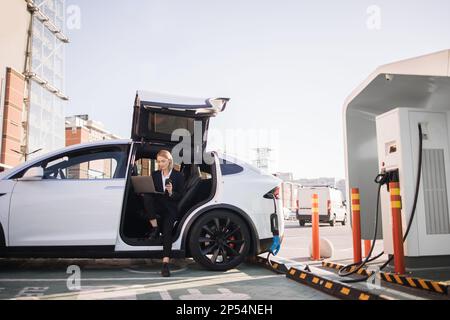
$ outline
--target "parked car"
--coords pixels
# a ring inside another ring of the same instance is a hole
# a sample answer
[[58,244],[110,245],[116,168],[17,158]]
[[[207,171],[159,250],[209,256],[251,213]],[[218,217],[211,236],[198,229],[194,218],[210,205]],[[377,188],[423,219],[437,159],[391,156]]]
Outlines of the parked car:
[[284,218],[286,220],[297,220],[296,213],[297,212],[290,210],[292,209],[287,208],[283,208]]
[[347,210],[345,202],[343,199],[342,192],[335,188],[327,186],[307,187],[306,186],[299,189],[298,193],[299,195],[299,208],[297,214],[297,218],[301,227],[312,221],[311,209],[312,197],[313,194],[318,194],[319,200],[319,221],[322,223],[328,223],[332,226],[335,226],[336,222],[341,222],[342,225],[346,225],[347,221]]
[[[183,133],[193,133],[195,128],[201,127],[200,137],[187,145],[192,157],[197,159],[207,145],[207,132],[210,119],[225,110],[229,99],[192,99],[138,92],[135,102],[132,129],[132,139],[102,141],[68,147],[28,161],[0,175],[0,257],[39,257],[104,258],[161,257],[162,251],[161,242],[144,238],[149,224],[139,214],[141,209],[140,198],[134,191],[131,181],[131,175],[150,175],[156,166],[155,159],[157,152],[163,149],[174,151],[185,137]],[[279,198],[280,180],[236,159],[212,151],[207,153],[199,162],[187,161],[178,164],[179,170],[185,175],[186,190],[178,206],[182,218],[173,228],[173,252],[175,257],[192,257],[201,265],[212,270],[226,270],[236,267],[249,255],[254,255],[269,251],[275,231],[283,235],[284,226],[281,202]],[[172,135],[176,129],[182,129],[180,133]]]

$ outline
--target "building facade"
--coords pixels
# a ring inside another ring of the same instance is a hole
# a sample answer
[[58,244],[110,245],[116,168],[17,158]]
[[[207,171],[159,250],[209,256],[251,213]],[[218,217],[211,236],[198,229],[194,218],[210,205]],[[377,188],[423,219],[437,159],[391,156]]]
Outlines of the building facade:
[[100,122],[89,119],[89,115],[74,115],[76,116],[65,117],[65,145],[68,146],[95,141],[104,140],[110,140],[121,139],[120,137],[112,133],[105,129],[104,125]]
[[[65,118],[65,144],[68,146],[100,140],[106,140],[119,139],[121,138],[111,133],[105,129],[102,123],[96,121],[90,120],[88,115],[78,115]],[[108,159],[104,160],[97,160],[84,163],[80,165],[71,167],[71,171],[67,173],[72,179],[97,179],[95,178],[107,179],[112,178],[112,174],[115,170],[116,164],[113,159]]]
[[0,147],[0,165],[1,169],[12,167],[36,155],[64,147],[65,143],[64,121],[65,103],[68,99],[64,92],[64,47],[69,41],[64,34],[65,18],[65,0],[1,0],[0,5],[0,120],[2,136]]

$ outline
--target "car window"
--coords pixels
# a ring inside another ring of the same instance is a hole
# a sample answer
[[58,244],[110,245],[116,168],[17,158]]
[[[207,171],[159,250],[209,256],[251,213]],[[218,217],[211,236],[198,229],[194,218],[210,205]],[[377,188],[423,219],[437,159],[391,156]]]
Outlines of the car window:
[[119,149],[102,149],[98,150],[91,150],[84,152],[66,155],[60,158],[54,160],[44,165],[44,179],[71,179],[80,180],[124,178],[124,174],[117,172],[119,167],[123,167],[123,164],[126,160],[126,153],[125,153]]
[[[136,160],[134,166],[133,175],[140,176],[150,176],[154,171],[158,171],[159,169],[158,165],[155,159],[143,158]],[[181,166],[178,164],[174,163],[173,167],[175,171],[181,172]]]
[[152,172],[156,166],[155,160],[150,159],[146,158],[141,158],[135,162],[134,173],[134,175],[139,176],[150,176]]
[[220,164],[222,175],[230,175],[237,174],[243,171],[244,170],[243,167],[240,166],[234,163],[229,161],[230,160],[225,160],[221,159],[221,164]]
[[[127,147],[112,146],[110,147],[92,148],[73,151],[56,157],[51,158],[34,165],[34,167],[41,166],[44,170],[44,179],[53,179],[86,180],[109,179],[120,179],[125,177],[126,171],[126,165],[128,156]],[[22,177],[29,168],[23,171],[14,177],[16,179]]]
[[171,135],[175,129],[184,129],[188,131],[192,136],[194,133],[194,118],[181,117],[172,115],[156,114],[154,116],[154,132],[159,133]]

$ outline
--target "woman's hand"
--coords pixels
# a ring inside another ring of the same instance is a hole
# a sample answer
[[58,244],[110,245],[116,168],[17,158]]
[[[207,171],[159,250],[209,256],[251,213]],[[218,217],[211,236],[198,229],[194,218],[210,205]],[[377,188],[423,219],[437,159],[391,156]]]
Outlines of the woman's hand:
[[168,183],[167,185],[166,183],[166,189],[168,192],[170,197],[171,195],[172,197],[173,189],[172,183]]

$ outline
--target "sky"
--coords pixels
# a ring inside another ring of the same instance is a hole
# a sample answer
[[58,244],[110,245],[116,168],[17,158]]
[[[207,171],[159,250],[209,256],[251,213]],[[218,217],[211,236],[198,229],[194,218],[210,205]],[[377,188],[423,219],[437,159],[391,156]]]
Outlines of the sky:
[[224,151],[247,161],[255,159],[254,148],[267,147],[272,149],[272,171],[293,172],[295,178],[333,177],[343,178],[345,174],[343,134],[343,105],[346,97],[380,65],[450,48],[450,0],[370,0],[313,1],[171,0],[158,1],[150,0],[66,0],[67,12],[67,34],[71,41],[66,48],[66,91],[70,98],[66,108],[66,115],[89,114],[91,119],[102,122],[108,130],[124,138],[130,138],[133,100],[137,89],[195,97],[227,97],[232,98],[225,112],[211,120],[209,148]]

